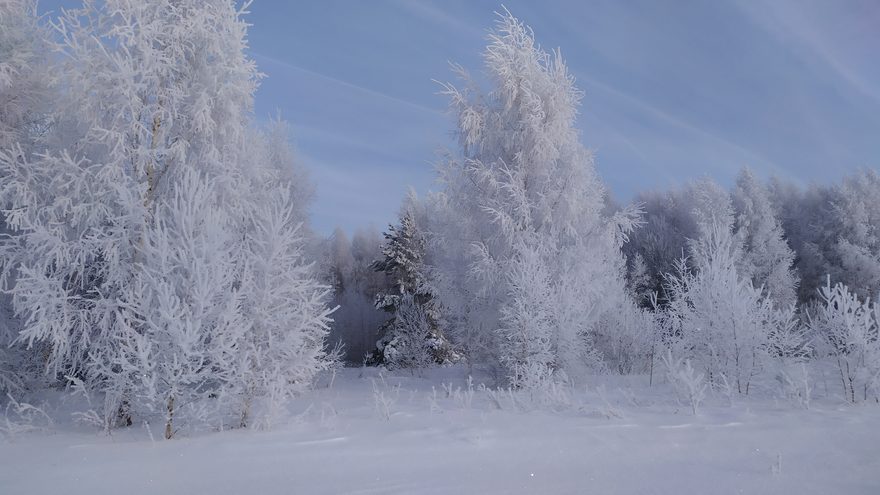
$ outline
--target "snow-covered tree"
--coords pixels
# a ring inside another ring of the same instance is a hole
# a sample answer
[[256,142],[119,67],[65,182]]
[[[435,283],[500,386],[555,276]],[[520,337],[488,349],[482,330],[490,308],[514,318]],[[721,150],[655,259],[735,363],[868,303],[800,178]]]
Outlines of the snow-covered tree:
[[863,299],[875,299],[880,292],[880,219],[875,206],[880,197],[880,175],[874,170],[864,170],[843,179],[840,184],[823,186],[815,185],[804,191],[778,180],[772,182],[775,207],[780,215],[785,233],[796,255],[795,267],[802,278],[798,295],[800,302],[805,303],[816,298],[817,290],[824,286],[827,276],[846,285]]
[[[54,96],[51,86],[52,79],[48,30],[39,22],[36,2],[32,0],[10,0],[0,3],[0,153],[9,159],[28,155],[34,151],[50,125],[50,111]],[[0,296],[0,393],[19,392],[27,381],[41,374],[43,348],[26,350],[22,345],[14,343],[21,325],[14,313],[10,296],[4,292]],[[4,271],[0,281],[5,286],[12,285],[15,275],[14,269]],[[4,235],[15,235],[6,227],[5,220],[0,219],[0,232]]]
[[332,287],[337,295],[347,292],[348,281],[351,277],[354,264],[354,260],[351,250],[351,244],[347,234],[342,229],[337,227],[332,234],[326,241],[325,257],[323,261],[325,271],[328,282]]
[[314,264],[306,259],[306,239],[300,231],[302,224],[297,218],[296,202],[292,200],[293,188],[281,180],[281,185],[266,182],[259,192],[266,195],[265,201],[254,202],[250,217],[250,231],[245,248],[243,275],[240,286],[246,330],[237,344],[238,365],[233,367],[235,391],[242,399],[241,425],[248,425],[258,400],[262,399],[263,417],[257,419],[270,422],[283,401],[305,390],[318,372],[332,365],[324,343],[329,329],[331,308],[327,306],[330,288],[319,282]]
[[639,305],[646,305],[650,303],[651,297],[655,292],[655,287],[649,267],[641,253],[635,251],[631,258],[627,258],[627,288],[632,299]]
[[[175,419],[202,398],[218,397],[248,376],[250,359],[264,359],[265,369],[280,369],[300,387],[320,368],[327,311],[319,302],[323,293],[301,256],[302,234],[295,228],[305,216],[290,178],[281,175],[287,149],[251,127],[251,109],[258,76],[253,62],[245,56],[247,23],[232,0],[160,0],[145,2],[109,0],[66,12],[58,23],[62,92],[44,152],[28,156],[6,153],[0,156],[0,202],[14,236],[4,240],[4,263],[19,274],[11,290],[16,311],[24,322],[18,341],[49,344],[47,371],[80,379],[105,396],[104,417],[109,427],[117,417],[126,425],[133,413],[163,413],[169,438],[179,426]],[[281,336],[300,347],[267,352],[265,341]],[[276,321],[254,311],[268,303],[278,315],[290,317],[283,330]],[[245,286],[267,296],[267,302],[243,297]],[[252,378],[251,389],[267,394],[265,383]],[[279,271],[266,272],[266,263],[277,263]],[[303,359],[291,367],[291,354]]]
[[734,231],[743,248],[741,258],[738,264],[741,275],[750,278],[754,286],[763,288],[779,307],[786,307],[795,303],[795,293],[798,279],[792,269],[794,254],[784,238],[784,234],[772,206],[767,189],[754,176],[750,170],[742,169],[732,193],[732,201],[735,214]]
[[192,406],[216,392],[216,385],[241,376],[234,366],[241,350],[236,346],[250,334],[259,330],[251,328],[258,322],[244,319],[249,315],[242,312],[242,291],[236,288],[235,245],[224,210],[218,207],[214,184],[190,169],[175,186],[175,197],[158,205],[154,219],[137,251],[137,268],[123,289],[120,314],[110,337],[118,342],[116,349],[100,349],[105,355],[90,364],[90,373],[97,373],[105,379],[105,391],[109,396],[128,401],[137,413],[162,412],[165,422],[165,438],[171,438],[176,431],[175,420],[187,406]]
[[51,86],[52,76],[49,61],[50,53],[48,30],[39,23],[36,0],[5,0],[0,6],[0,150],[13,153],[30,151],[34,143],[45,130],[52,99]]
[[551,54],[539,49],[530,30],[508,13],[501,16],[484,53],[485,69],[494,89],[482,94],[459,67],[458,71],[468,82],[467,89],[444,86],[458,119],[461,155],[451,157],[439,172],[444,191],[430,199],[437,220],[431,228],[439,298],[450,313],[450,322],[467,355],[473,345],[486,346],[516,382],[516,370],[544,368],[574,373],[596,354],[589,340],[607,307],[608,294],[624,290],[620,232],[633,223],[631,209],[610,219],[603,215],[605,191],[594,169],[591,155],[580,143],[575,120],[581,96],[558,51]]
[[841,278],[859,296],[868,300],[876,300],[880,295],[880,211],[877,206],[880,202],[880,174],[875,170],[865,170],[845,178],[842,184],[836,188],[838,198],[834,203],[834,221],[842,229],[833,250],[840,264]]
[[281,119],[271,119],[267,127],[247,129],[251,134],[239,160],[240,174],[232,174],[241,209],[231,209],[235,219],[233,232],[241,242],[234,242],[235,278],[234,287],[239,296],[243,324],[236,342],[236,363],[231,366],[227,383],[221,391],[222,399],[232,399],[241,426],[269,427],[281,412],[284,401],[308,388],[318,373],[332,366],[340,357],[337,349],[329,349],[326,342],[334,306],[327,306],[333,289],[322,281],[319,264],[314,261],[319,242],[308,226],[308,209],[314,190],[307,173],[295,158],[290,142],[290,127]]
[[683,193],[689,200],[684,202],[693,218],[696,229],[696,235],[688,236],[689,243],[705,239],[715,234],[715,230],[719,227],[727,229],[732,227],[734,223],[734,211],[730,194],[715,181],[707,177],[703,177],[694,181],[689,182],[685,188]]
[[691,216],[681,214],[677,211],[680,207],[678,198],[671,192],[659,192],[651,191],[639,194],[636,199],[644,209],[643,225],[632,233],[623,248],[627,259],[627,284],[640,306],[649,307],[649,298],[644,296],[656,293],[664,298],[664,287],[665,275],[674,271],[675,261],[681,258],[687,249],[687,237],[695,232]]
[[787,242],[795,254],[794,268],[799,277],[799,285],[797,291],[797,300],[801,305],[816,299],[818,288],[822,286],[826,277],[830,272],[830,265],[821,246],[835,242],[835,229],[828,222],[832,205],[832,199],[829,188],[816,186],[804,190],[791,183],[773,177],[768,186],[775,214],[779,220]]
[[845,398],[852,402],[868,399],[871,394],[876,398],[880,392],[880,304],[861,300],[859,296],[842,283],[832,285],[828,276],[825,286],[820,289],[820,304],[816,306],[814,313],[810,313],[809,328],[823,345],[820,349],[836,360]]
[[715,224],[732,225],[733,213],[728,193],[710,178],[703,178],[689,182],[682,187],[663,192],[651,191],[638,195],[636,201],[642,204],[645,213],[642,225],[630,235],[624,249],[627,259],[627,281],[632,291],[638,286],[638,303],[643,307],[650,307],[650,294],[657,293],[662,304],[666,303],[665,284],[666,274],[675,272],[678,261],[689,252],[689,244],[707,236]]
[[391,316],[379,329],[382,336],[378,342],[372,361],[396,367],[423,367],[428,364],[444,364],[455,360],[455,354],[443,332],[438,302],[427,276],[424,260],[426,245],[425,236],[417,224],[413,210],[417,199],[411,194],[407,199],[401,213],[399,225],[390,225],[384,236],[386,241],[382,251],[382,257],[373,263],[373,269],[386,275],[390,282],[389,290],[378,293],[375,300],[375,306]]
[[716,224],[702,240],[693,243],[691,252],[696,266],[690,269],[685,260],[680,261],[677,274],[670,275],[667,290],[671,298],[668,310],[673,327],[670,334],[681,341],[681,347],[689,352],[689,358],[707,372],[707,379],[714,385],[730,384],[738,393],[748,394],[752,379],[766,362],[773,337],[783,329],[792,329],[793,308],[777,309],[770,298],[752,284],[751,278],[738,274],[737,263],[740,258],[739,246],[729,227]]
[[251,156],[251,161],[245,156],[244,163],[251,162],[251,168],[256,169],[258,182],[268,182],[272,185],[281,184],[289,193],[284,193],[287,197],[292,223],[301,225],[302,235],[314,235],[309,232],[308,218],[310,206],[315,196],[315,189],[308,172],[297,158],[291,145],[292,130],[288,123],[278,116],[271,119],[263,129],[256,129],[252,144],[259,149],[245,149],[249,153],[256,153],[256,157]]

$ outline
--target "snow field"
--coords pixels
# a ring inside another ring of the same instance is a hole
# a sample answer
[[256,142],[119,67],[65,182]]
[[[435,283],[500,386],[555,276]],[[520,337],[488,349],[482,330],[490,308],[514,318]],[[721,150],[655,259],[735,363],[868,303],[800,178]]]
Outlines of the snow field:
[[425,493],[619,493],[876,494],[880,489],[880,408],[875,404],[847,405],[839,395],[832,374],[816,380],[817,395],[809,410],[767,394],[732,401],[711,394],[696,417],[687,406],[665,398],[671,395],[665,383],[647,387],[647,377],[602,376],[590,380],[594,385],[566,390],[570,404],[535,404],[523,396],[492,399],[490,391],[474,384],[469,389],[464,368],[429,370],[424,377],[351,368],[342,370],[328,389],[327,382],[290,404],[289,420],[269,431],[239,430],[193,434],[169,441],[151,440],[145,427],[122,428],[109,437],[82,426],[57,424],[47,433],[28,433],[0,444],[0,492],[13,494],[54,493],[62,486],[66,494],[141,493],[187,494],[330,493],[394,494]]

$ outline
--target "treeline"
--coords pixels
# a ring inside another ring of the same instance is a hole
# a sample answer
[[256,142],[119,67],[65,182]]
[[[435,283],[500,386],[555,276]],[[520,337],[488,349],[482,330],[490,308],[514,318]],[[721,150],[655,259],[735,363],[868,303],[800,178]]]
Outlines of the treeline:
[[744,168],[730,191],[705,177],[673,190],[644,192],[627,208],[616,207],[596,173],[591,154],[582,145],[574,122],[581,96],[558,53],[542,52],[529,29],[507,13],[500,19],[484,53],[485,71],[492,86],[485,92],[459,67],[464,89],[448,83],[444,88],[458,123],[459,150],[449,153],[438,172],[439,190],[419,199],[412,194],[404,200],[398,222],[389,228],[381,258],[373,266],[387,275],[385,290],[372,290],[377,306],[390,314],[367,361],[406,368],[460,361],[496,372],[501,386],[530,387],[577,379],[598,372],[653,374],[658,365],[675,380],[699,389],[698,378],[713,388],[748,394],[754,378],[774,378],[796,395],[808,393],[801,363],[832,356],[849,401],[876,397],[880,383],[880,303],[880,174],[868,169],[833,184],[802,189],[778,179],[764,182]]

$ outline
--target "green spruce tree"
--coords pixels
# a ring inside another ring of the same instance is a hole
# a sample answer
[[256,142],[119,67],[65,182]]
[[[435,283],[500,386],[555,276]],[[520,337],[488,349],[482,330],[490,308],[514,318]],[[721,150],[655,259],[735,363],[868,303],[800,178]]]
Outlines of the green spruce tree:
[[445,364],[455,360],[455,355],[441,328],[441,313],[432,289],[425,275],[424,255],[425,251],[425,238],[418,228],[412,211],[404,211],[397,226],[391,225],[384,235],[386,242],[382,252],[383,258],[372,264],[375,270],[386,274],[392,282],[390,291],[378,293],[375,302],[377,308],[389,313],[390,317],[379,330],[382,335],[370,360],[372,364],[385,364],[393,367],[410,368],[420,368],[435,364]]

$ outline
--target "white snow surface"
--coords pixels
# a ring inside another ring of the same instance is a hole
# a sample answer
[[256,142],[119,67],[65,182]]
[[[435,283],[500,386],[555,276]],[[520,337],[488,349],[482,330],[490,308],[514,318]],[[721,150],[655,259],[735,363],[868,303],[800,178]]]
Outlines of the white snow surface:
[[[342,370],[330,386],[328,376],[315,389],[290,405],[290,417],[269,431],[238,430],[188,433],[174,440],[161,440],[160,425],[154,426],[155,442],[145,426],[116,430],[111,436],[65,420],[59,411],[73,406],[49,396],[48,406],[59,419],[49,429],[0,439],[0,494],[252,494],[409,494],[413,493],[674,494],[880,494],[880,405],[868,403],[848,406],[837,394],[833,375],[815,377],[815,396],[809,410],[774,396],[770,387],[748,398],[710,396],[697,416],[674,400],[664,382],[648,387],[648,377],[596,376],[586,386],[567,388],[568,401],[531,408],[525,400],[518,406],[502,397],[499,404],[477,385],[469,395],[465,368],[432,369],[420,376],[407,373],[351,368]],[[474,383],[492,380],[486,375]]]

